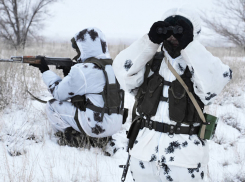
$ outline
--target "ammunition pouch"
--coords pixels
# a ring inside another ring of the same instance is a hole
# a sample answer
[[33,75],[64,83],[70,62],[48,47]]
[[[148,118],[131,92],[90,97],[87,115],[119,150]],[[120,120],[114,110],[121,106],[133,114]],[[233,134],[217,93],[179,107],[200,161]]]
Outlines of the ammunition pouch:
[[[179,123],[183,123],[188,125],[192,125],[194,123],[202,123],[202,121],[194,105],[190,99],[186,91],[179,81],[177,79],[172,82],[168,92],[169,96],[169,116],[171,120],[176,122]],[[190,72],[188,68],[189,67],[187,67],[184,74],[181,77],[186,84],[187,81],[189,89],[193,95],[201,109],[203,112],[204,106],[204,105],[200,99],[195,93],[193,89],[193,84],[190,80]]]
[[162,96],[163,85],[164,79],[158,74],[154,74],[148,79],[147,80],[147,86],[145,90],[144,87],[141,91],[141,93],[140,97],[138,101],[138,106],[137,111],[141,114],[148,116],[154,116],[156,113],[160,100],[161,94]]
[[[169,116],[171,120],[176,122],[178,126],[182,123],[192,126],[194,122],[195,123],[203,123],[194,105],[188,95],[184,87],[177,79],[172,82],[165,81],[163,77],[159,73],[160,68],[164,55],[160,53],[157,53],[152,60],[149,61],[146,65],[146,69],[144,77],[144,83],[139,87],[138,92],[135,98],[135,104],[133,110],[133,119],[136,115],[136,109],[140,116],[145,116],[148,120],[156,114],[158,106],[160,101],[164,101],[169,103]],[[189,90],[194,96],[198,104],[203,112],[204,105],[199,98],[195,93],[193,88],[193,84],[191,80],[192,75],[187,67],[184,73],[181,77],[184,82],[188,85]],[[164,84],[165,85],[169,86],[168,95],[170,96],[167,98],[163,97],[162,93]],[[155,73],[149,77],[148,77],[150,70]]]
[[[165,133],[169,133],[169,135],[178,134],[199,134],[201,139],[209,139],[213,136],[217,123],[218,119],[215,117],[207,114],[203,115],[204,104],[200,99],[195,93],[193,88],[193,84],[191,80],[192,74],[187,66],[183,75],[181,76],[177,73],[165,57],[165,61],[170,70],[177,79],[172,82],[164,81],[164,78],[159,75],[160,66],[163,58],[164,58],[164,54],[156,54],[153,59],[149,61],[146,65],[146,69],[144,77],[144,82],[139,88],[138,92],[135,98],[135,103],[133,108],[132,117],[136,119],[132,125],[132,130],[130,127],[130,131],[135,131],[137,135],[135,136],[129,133],[128,137],[131,141],[131,136],[135,140],[138,134],[139,127],[137,123],[141,123],[140,129],[145,127],[157,131]],[[169,114],[170,120],[175,121],[177,125],[170,125],[153,121],[149,119],[156,114],[158,106],[160,101],[169,102]],[[163,97],[162,93],[164,84],[170,86],[168,92],[169,97],[167,98]],[[151,68],[154,73],[152,76],[148,77]],[[131,149],[133,146],[133,142],[132,141],[128,142]],[[194,123],[200,123],[200,126],[196,127],[193,126]],[[190,125],[187,127],[182,127],[181,124]],[[136,109],[139,114],[140,116],[136,116]],[[140,121],[137,117],[141,117]],[[211,121],[207,123],[206,121]]]
[[170,119],[176,122],[183,122],[185,118],[187,106],[187,97],[188,97],[185,90],[178,80],[176,80],[172,82],[168,92],[169,98],[169,115]]

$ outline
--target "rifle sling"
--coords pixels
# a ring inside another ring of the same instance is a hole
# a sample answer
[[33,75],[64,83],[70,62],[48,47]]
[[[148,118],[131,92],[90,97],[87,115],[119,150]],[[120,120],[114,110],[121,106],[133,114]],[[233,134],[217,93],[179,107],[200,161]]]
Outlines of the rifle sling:
[[42,100],[36,97],[30,92],[26,89],[26,92],[32,96],[33,98],[41,103],[47,104],[46,103],[48,102],[43,100]]

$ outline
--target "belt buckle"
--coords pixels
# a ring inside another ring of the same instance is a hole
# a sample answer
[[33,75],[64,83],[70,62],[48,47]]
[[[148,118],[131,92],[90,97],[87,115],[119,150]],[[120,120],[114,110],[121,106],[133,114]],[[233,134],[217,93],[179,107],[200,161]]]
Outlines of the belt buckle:
[[112,113],[110,108],[108,107],[107,106],[108,111],[108,115],[111,115]]
[[149,126],[148,124],[150,130],[154,129],[153,128],[153,121],[151,120],[148,121],[149,123],[148,122]]
[[149,128],[151,131],[153,128],[153,121],[149,119],[146,119],[145,122],[145,127]]
[[181,129],[181,125],[180,124],[178,125],[177,123],[176,127],[176,131],[175,134],[180,134]]
[[189,135],[191,136],[193,134],[194,130],[195,129],[193,125],[190,125]]
[[144,127],[147,127],[148,129],[148,120],[145,119],[144,122]]
[[174,134],[174,132],[175,126],[173,125],[169,125],[169,132],[168,136],[171,138],[173,138]]

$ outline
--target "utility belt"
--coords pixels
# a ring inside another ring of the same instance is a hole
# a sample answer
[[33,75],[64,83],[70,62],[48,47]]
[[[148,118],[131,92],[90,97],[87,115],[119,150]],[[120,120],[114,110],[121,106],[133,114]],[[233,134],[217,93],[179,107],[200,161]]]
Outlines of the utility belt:
[[87,108],[96,112],[101,113],[102,113],[102,112],[107,114],[110,115],[113,113],[120,114],[122,115],[124,112],[124,110],[119,107],[109,108],[102,108],[94,105],[90,100],[86,100],[86,99],[85,95],[81,96],[73,96],[75,97],[71,98],[71,102],[74,106],[82,111],[86,111],[86,107]]
[[162,123],[155,121],[145,119],[139,116],[136,116],[128,132],[127,137],[129,140],[128,148],[131,149],[132,149],[135,141],[138,135],[140,129],[147,128],[151,130],[154,130],[158,132],[164,133],[168,133],[168,134],[170,137],[174,135],[175,134],[185,134],[192,135],[199,134],[200,130],[200,126],[198,126],[194,127],[193,125],[191,126],[186,127],[177,125],[171,125],[164,123]]
[[124,124],[126,121],[128,114],[128,109],[121,109],[120,107],[112,108],[101,108],[97,106],[94,105],[90,100],[86,100],[86,99],[85,95],[81,96],[75,96],[71,98],[71,102],[76,108],[75,116],[74,119],[80,131],[82,132],[83,130],[78,119],[78,109],[82,111],[86,111],[86,108],[90,109],[95,112],[102,113],[100,114],[105,113],[109,115],[113,114],[111,113],[119,114],[123,115],[123,119],[122,123]]
[[200,126],[195,127],[193,126],[189,126],[185,127],[176,125],[171,125],[164,123],[162,123],[155,121],[143,119],[141,121],[141,128],[139,129],[143,129],[144,127],[149,129],[152,130],[152,129],[158,132],[165,133],[169,133],[170,136],[176,134],[187,134],[189,135],[198,134],[200,129]]

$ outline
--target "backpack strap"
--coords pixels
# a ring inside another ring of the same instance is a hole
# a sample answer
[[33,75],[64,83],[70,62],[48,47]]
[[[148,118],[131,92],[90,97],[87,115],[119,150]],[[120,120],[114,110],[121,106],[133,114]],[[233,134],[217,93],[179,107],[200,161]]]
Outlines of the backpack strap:
[[[97,112],[99,112],[103,115],[101,116],[103,119],[104,114],[106,111],[106,107],[108,104],[108,99],[105,94],[106,94],[105,92],[109,93],[109,82],[108,75],[105,69],[106,65],[112,65],[112,59],[100,59],[100,60],[96,58],[92,57],[84,61],[84,63],[91,63],[95,64],[100,68],[101,68],[104,74],[106,81],[105,88],[104,86],[104,91],[102,92],[102,96],[104,101],[104,105],[103,108],[98,107],[89,102],[86,107]],[[107,110],[109,112],[113,110]],[[115,112],[114,109],[113,111]],[[117,111],[116,113],[118,113]]]
[[[110,74],[108,75],[106,66],[108,65],[112,66],[113,60],[111,59],[98,59],[93,57],[84,61],[84,63],[92,63],[96,65],[103,71],[105,78],[106,81],[105,86],[103,90],[100,94],[102,95],[104,102],[104,106],[102,107],[98,107],[93,104],[94,103],[88,102],[86,104],[86,108],[88,108],[96,112],[102,113],[101,114],[102,119],[103,117],[105,112],[106,113],[110,115],[112,113],[122,114],[123,116],[124,102],[124,91],[120,89],[120,86],[117,80],[115,79],[111,84],[111,79]],[[111,98],[110,91],[111,89],[117,92],[119,95],[121,103],[121,106],[114,107],[115,106],[112,105],[115,105]],[[109,106],[114,106],[112,107]]]

